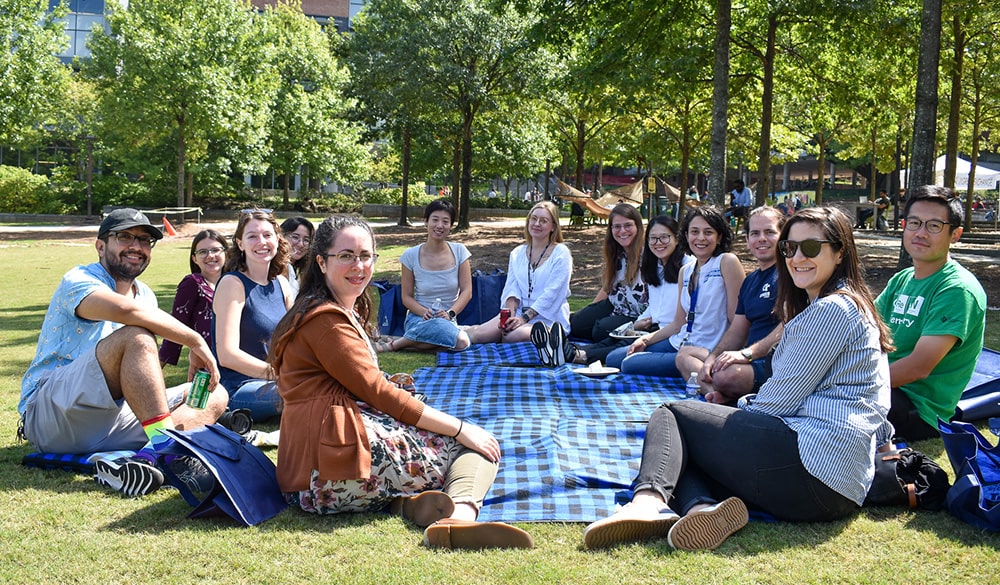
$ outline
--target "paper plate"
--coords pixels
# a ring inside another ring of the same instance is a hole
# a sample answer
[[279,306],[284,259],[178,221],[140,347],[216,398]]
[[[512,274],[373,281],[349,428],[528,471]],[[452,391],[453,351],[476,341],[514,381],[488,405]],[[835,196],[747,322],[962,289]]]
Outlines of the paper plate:
[[630,334],[621,334],[612,332],[608,336],[615,339],[637,339],[642,336],[642,333],[634,332]]
[[593,378],[602,378],[619,372],[619,368],[608,367],[594,368],[586,367],[576,369],[575,372],[582,375]]

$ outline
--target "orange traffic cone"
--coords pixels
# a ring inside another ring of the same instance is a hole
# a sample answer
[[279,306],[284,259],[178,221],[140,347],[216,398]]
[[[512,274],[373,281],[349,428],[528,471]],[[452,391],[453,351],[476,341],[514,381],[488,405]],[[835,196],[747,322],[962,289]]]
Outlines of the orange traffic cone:
[[165,216],[163,216],[163,221],[164,230],[168,236],[177,236],[177,232]]

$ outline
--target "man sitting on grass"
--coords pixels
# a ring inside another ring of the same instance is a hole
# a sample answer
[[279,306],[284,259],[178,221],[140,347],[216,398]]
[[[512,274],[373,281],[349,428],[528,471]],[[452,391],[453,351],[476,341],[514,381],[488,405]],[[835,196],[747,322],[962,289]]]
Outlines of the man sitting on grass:
[[906,202],[904,213],[903,246],[913,260],[913,266],[896,274],[876,300],[876,307],[890,329],[896,349],[889,354],[892,395],[888,417],[899,437],[912,441],[938,436],[937,419],[949,420],[954,414],[957,403],[973,372],[984,342],[986,294],[974,275],[950,257],[950,246],[961,238],[964,213],[960,200],[947,187],[923,186],[915,189]]
[[[160,429],[195,427],[215,422],[224,411],[229,397],[218,383],[219,371],[210,349],[202,336],[159,308],[151,288],[135,279],[148,267],[153,246],[164,236],[142,213],[134,209],[117,209],[102,221],[95,246],[100,261],[68,271],[53,295],[42,325],[35,357],[24,376],[18,410],[22,418],[19,433],[41,451],[53,453],[79,453],[142,449],[136,457],[95,461],[95,481],[128,496],[145,495],[161,487],[165,477],[156,466],[155,446],[170,440]],[[209,402],[203,411],[184,405],[189,384],[167,389],[159,364],[157,335],[191,348],[189,379],[198,368],[207,368],[211,377]],[[196,477],[195,460],[184,457],[173,460],[170,468],[179,476]]]

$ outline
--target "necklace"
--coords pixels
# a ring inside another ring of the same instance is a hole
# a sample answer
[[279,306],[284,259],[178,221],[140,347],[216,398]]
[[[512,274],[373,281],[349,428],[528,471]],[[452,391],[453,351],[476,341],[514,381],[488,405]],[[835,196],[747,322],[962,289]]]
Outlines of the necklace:
[[549,247],[551,245],[551,241],[549,241],[536,261],[532,264],[531,258],[533,254],[533,250],[531,242],[528,245],[528,253],[527,257],[528,267],[528,297],[531,298],[533,291],[533,274],[537,269]]

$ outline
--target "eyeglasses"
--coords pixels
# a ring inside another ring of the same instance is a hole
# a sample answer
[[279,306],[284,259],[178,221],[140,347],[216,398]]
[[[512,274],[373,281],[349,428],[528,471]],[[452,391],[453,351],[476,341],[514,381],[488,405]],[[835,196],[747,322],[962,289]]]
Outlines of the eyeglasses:
[[913,217],[909,217],[905,219],[905,229],[908,231],[918,231],[922,226],[926,228],[927,232],[931,234],[936,234],[942,232],[946,223],[940,220],[935,219],[927,220],[923,220]]
[[356,254],[349,252],[341,252],[334,254],[319,254],[327,259],[334,258],[339,264],[346,265],[351,265],[359,261],[366,266],[372,265],[378,259],[378,254],[370,254],[368,253]]
[[795,256],[797,251],[800,249],[805,257],[810,258],[814,258],[819,255],[822,249],[822,244],[827,243],[833,243],[829,240],[808,239],[802,241],[782,240],[778,242],[778,248],[781,254],[787,258],[791,258]]
[[294,233],[286,236],[290,243],[306,245],[307,246],[311,244],[311,237],[304,237]]
[[673,239],[673,236],[669,235],[670,234],[660,235],[661,236],[653,235],[649,235],[649,241],[651,244],[668,243]]
[[271,214],[273,211],[272,209],[264,208],[255,208],[251,209],[242,209],[241,212],[242,215],[252,215],[255,213]]
[[109,235],[114,237],[120,244],[127,247],[137,242],[142,247],[147,247],[151,249],[155,246],[157,240],[150,236],[137,236],[129,232],[120,231],[118,232],[110,232]]
[[634,224],[629,223],[627,224],[613,224],[611,227],[612,231],[633,231],[635,228]]
[[198,258],[203,259],[211,255],[219,255],[225,253],[225,248],[221,247],[214,247],[212,248],[195,250],[195,254]]

